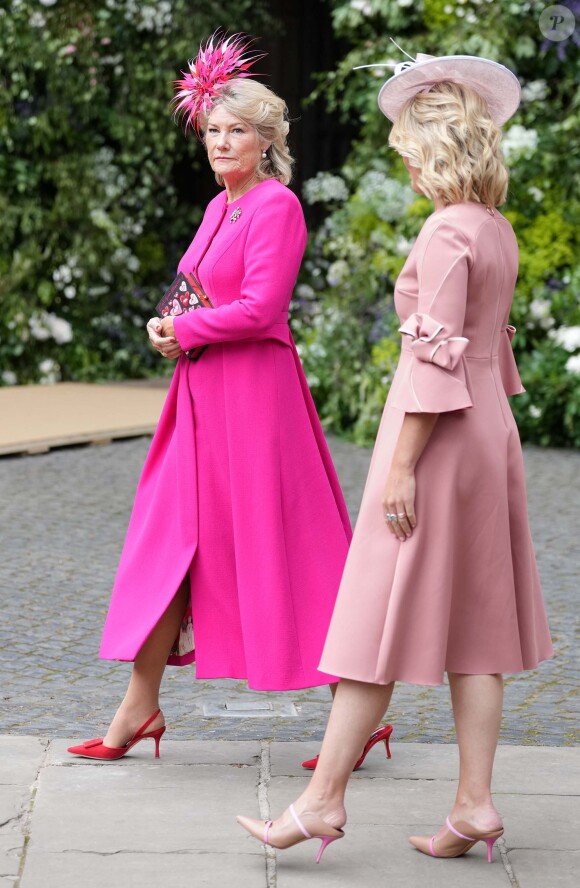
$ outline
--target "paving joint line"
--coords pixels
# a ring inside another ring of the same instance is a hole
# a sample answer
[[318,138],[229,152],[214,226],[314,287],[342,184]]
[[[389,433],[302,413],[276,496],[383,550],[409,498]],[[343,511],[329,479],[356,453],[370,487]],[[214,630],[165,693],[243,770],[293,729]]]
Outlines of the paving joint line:
[[[261,745],[260,763],[258,785],[258,798],[260,818],[266,821],[270,819],[269,789],[271,778],[271,742],[262,740]],[[273,848],[265,845],[266,884],[266,888],[277,888],[277,877],[276,856]]]
[[42,771],[46,764],[48,758],[51,741],[40,741],[45,743],[43,754],[39,763],[35,778],[31,786],[30,796],[27,808],[24,809],[21,816],[23,839],[23,843],[18,872],[14,884],[14,888],[20,888],[21,882],[23,876],[26,863],[28,849],[31,837],[32,819],[37,795],[40,776]]
[[499,849],[502,864],[510,882],[511,888],[520,888],[520,884],[514,871],[514,869],[509,859],[509,853],[505,838],[501,837],[496,844]]

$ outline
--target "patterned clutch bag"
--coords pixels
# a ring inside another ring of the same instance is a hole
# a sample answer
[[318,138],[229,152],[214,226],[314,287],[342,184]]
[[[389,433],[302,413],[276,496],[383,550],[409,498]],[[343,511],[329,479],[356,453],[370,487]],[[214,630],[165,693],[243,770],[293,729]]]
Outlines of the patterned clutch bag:
[[[157,314],[161,317],[181,315],[190,311],[202,308],[213,308],[211,301],[204,291],[194,274],[180,272],[156,307]],[[208,346],[204,345],[185,351],[185,355],[191,360],[198,360]]]

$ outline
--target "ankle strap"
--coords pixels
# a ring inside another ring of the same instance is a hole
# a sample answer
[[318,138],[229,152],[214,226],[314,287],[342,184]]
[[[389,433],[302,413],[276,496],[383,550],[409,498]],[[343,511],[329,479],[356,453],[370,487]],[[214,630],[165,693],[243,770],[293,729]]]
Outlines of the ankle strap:
[[154,720],[160,714],[161,710],[157,709],[141,727],[137,730],[133,736],[133,739],[139,737]]
[[306,829],[297,815],[292,803],[289,808],[291,814],[296,824],[302,833],[307,839],[311,839],[312,837]]
[[449,817],[446,818],[446,824],[448,828],[455,836],[459,837],[468,841],[477,841],[473,837],[469,837],[464,835],[455,829],[452,825],[450,821]]

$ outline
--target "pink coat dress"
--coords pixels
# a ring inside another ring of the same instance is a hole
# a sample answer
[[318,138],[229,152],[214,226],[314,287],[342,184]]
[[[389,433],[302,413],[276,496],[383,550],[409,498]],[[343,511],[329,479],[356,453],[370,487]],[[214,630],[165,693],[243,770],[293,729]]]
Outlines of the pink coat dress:
[[[402,352],[379,429],[360,511],[321,662],[321,668],[351,679],[384,685],[394,680],[431,685],[442,683],[445,671],[470,674],[490,674],[531,669],[553,653],[529,529],[522,453],[518,433],[507,397],[523,391],[510,344],[514,330],[507,325],[518,268],[518,246],[510,223],[497,211],[475,203],[455,204],[434,212],[425,223],[397,281],[394,304],[401,323]],[[400,543],[387,529],[381,500],[398,436],[406,413],[440,413],[439,418],[416,467],[416,528],[410,538]]]
[[215,309],[199,309],[175,319],[175,333],[183,349],[210,344],[198,362],[180,358],[140,480],[103,635],[100,656],[109,659],[132,660],[189,572],[194,652],[187,619],[169,662],[179,666],[196,659],[197,678],[245,678],[254,690],[285,690],[320,685],[336,679],[318,666],[351,536],[348,513],[288,325],[288,307],[306,242],[304,218],[298,199],[277,180],[266,180],[228,207],[224,191],[209,204],[196,236],[179,264],[179,271],[195,270]]

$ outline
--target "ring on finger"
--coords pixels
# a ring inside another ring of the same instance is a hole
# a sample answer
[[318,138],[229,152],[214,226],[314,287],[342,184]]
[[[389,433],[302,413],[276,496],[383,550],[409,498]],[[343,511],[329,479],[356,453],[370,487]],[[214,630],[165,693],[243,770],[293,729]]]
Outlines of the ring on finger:
[[396,515],[398,519],[405,519],[408,517],[406,513],[400,513]]
[[392,523],[396,522],[398,519],[396,514],[394,513],[388,513],[388,511],[385,515],[385,518],[387,522]]

